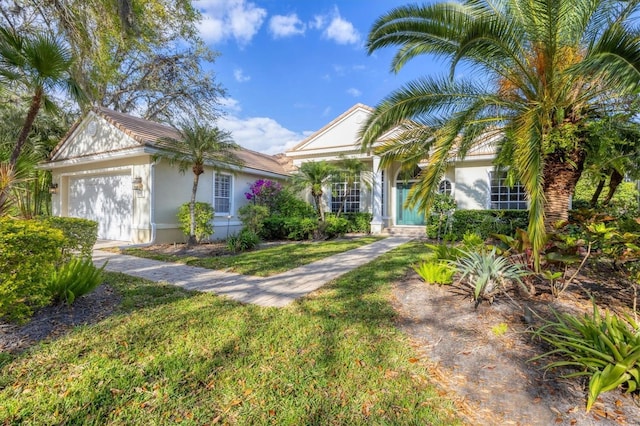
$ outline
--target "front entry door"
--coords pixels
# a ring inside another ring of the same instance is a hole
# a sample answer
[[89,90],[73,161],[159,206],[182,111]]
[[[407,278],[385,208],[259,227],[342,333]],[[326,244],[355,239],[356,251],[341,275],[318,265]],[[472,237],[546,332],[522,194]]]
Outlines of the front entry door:
[[405,208],[405,202],[408,196],[408,194],[414,182],[409,182],[407,183],[397,183],[397,221],[397,225],[425,225],[425,221],[424,216],[417,211],[417,207],[410,209]]

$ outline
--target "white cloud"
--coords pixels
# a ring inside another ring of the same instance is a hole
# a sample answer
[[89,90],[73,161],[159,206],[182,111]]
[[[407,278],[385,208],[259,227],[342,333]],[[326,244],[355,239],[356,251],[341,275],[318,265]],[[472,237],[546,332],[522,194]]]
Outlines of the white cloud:
[[362,94],[363,93],[359,90],[355,88],[349,88],[346,92],[350,95],[354,97],[360,97]]
[[324,17],[320,15],[315,15],[313,21],[309,22],[309,27],[313,29],[322,29],[325,25],[325,17]]
[[330,112],[331,114],[332,108],[329,106],[327,106],[323,111],[322,116],[329,116]]
[[307,136],[309,132],[298,133],[285,128],[274,119],[267,117],[256,117],[242,118],[232,115],[220,118],[218,122],[219,126],[224,129],[231,132],[233,140],[240,145],[245,148],[268,154],[274,154],[281,153],[291,148],[297,144]]
[[243,70],[239,68],[238,68],[234,70],[234,77],[237,82],[241,83],[249,81],[252,78],[249,76],[244,74]]
[[339,44],[357,44],[360,40],[360,36],[358,32],[351,23],[343,19],[339,16],[333,18],[331,22],[324,32],[325,37],[338,43]]
[[231,39],[235,39],[238,44],[245,45],[249,43],[261,27],[267,14],[267,10],[257,7],[253,2],[242,0],[199,0],[195,4],[202,14],[202,21],[198,24],[198,28],[203,39],[208,42],[212,43],[216,43]]
[[279,38],[288,37],[296,35],[300,35],[305,34],[306,26],[298,17],[296,13],[289,15],[276,15],[271,18],[269,25],[270,31],[275,38]]
[[326,16],[315,16],[313,21],[308,24],[310,28],[321,30],[324,29],[323,34],[325,38],[332,40],[339,44],[356,44],[360,43],[361,37],[359,33],[355,28],[352,23],[342,18],[340,14],[339,10],[336,6],[331,14]]
[[240,112],[241,110],[240,102],[235,99],[231,98],[223,98],[221,99],[220,100],[220,104],[224,110],[225,110],[229,112]]

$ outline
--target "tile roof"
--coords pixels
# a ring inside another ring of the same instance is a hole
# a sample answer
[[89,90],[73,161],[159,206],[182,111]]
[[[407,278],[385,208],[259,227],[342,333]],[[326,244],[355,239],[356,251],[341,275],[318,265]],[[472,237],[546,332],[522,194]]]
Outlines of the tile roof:
[[[143,145],[153,147],[160,149],[174,149],[179,147],[172,146],[162,139],[168,138],[180,140],[180,133],[175,129],[167,125],[126,114],[102,107],[95,107],[93,110],[97,115],[105,119],[111,124]],[[284,162],[276,156],[273,156],[242,148],[236,154],[244,163],[244,167],[270,172],[287,176],[288,172]]]

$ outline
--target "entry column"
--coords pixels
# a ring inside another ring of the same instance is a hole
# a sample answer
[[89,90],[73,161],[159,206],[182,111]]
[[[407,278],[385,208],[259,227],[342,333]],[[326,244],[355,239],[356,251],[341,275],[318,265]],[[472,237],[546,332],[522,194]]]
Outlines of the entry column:
[[372,234],[380,234],[383,228],[382,213],[382,174],[380,168],[380,157],[375,155],[373,156],[372,183],[372,209],[373,217],[370,225]]

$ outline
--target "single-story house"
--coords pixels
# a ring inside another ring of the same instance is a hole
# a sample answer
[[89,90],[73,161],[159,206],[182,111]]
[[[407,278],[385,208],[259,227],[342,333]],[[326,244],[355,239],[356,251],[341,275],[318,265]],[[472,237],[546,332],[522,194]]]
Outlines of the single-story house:
[[[95,108],[73,126],[41,167],[52,171],[53,215],[80,217],[95,220],[99,223],[99,238],[139,243],[184,241],[185,237],[179,229],[176,216],[177,208],[190,199],[192,177],[190,173],[183,175],[165,159],[158,159],[157,154],[165,152],[170,148],[163,138],[178,138],[178,132],[171,127],[104,108]],[[365,105],[357,104],[283,154],[272,156],[244,149],[238,152],[245,164],[241,168],[218,164],[215,171],[211,162],[200,179],[197,200],[213,204],[215,211],[213,239],[220,239],[239,231],[242,226],[237,214],[239,208],[248,202],[245,195],[252,183],[259,179],[286,180],[295,169],[305,162],[324,160],[337,163],[342,156],[361,159],[371,172],[346,193],[346,183],[328,183],[323,200],[325,211],[337,212],[342,203],[342,212],[369,212],[373,215],[371,233],[380,233],[387,228],[425,225],[425,218],[415,210],[406,208],[405,201],[416,176],[402,175],[399,162],[381,170],[380,157],[371,152],[361,152],[358,133],[374,109]],[[452,195],[460,209],[527,209],[526,194],[522,186],[507,186],[504,174],[497,173],[493,166],[495,151],[491,143],[482,143],[470,152],[464,161],[452,161],[440,186],[440,191]]]
[[[371,174],[368,185],[356,183],[345,201],[345,183],[331,183],[324,196],[325,211],[337,211],[342,203],[344,212],[371,212],[373,216],[371,227],[372,233],[380,233],[384,228],[424,225],[425,218],[415,210],[405,208],[405,201],[417,174],[408,177],[401,173],[400,163],[396,163],[384,169],[380,169],[380,157],[371,152],[361,152],[358,135],[361,128],[373,111],[371,107],[361,104],[356,104],[338,117],[285,153],[292,161],[294,166],[299,167],[303,162],[318,161],[337,162],[341,156],[360,159],[367,164]],[[440,185],[440,191],[452,195],[456,201],[458,209],[527,209],[526,191],[519,184],[511,187],[506,185],[504,173],[498,173],[494,168],[495,148],[489,141],[480,144],[469,153],[463,161],[455,161],[450,164]]]
[[[179,228],[176,215],[179,206],[190,200],[193,176],[190,171],[183,175],[168,160],[157,157],[171,147],[163,138],[179,138],[178,132],[171,127],[104,108],[94,108],[75,124],[54,150],[49,160],[40,167],[52,171],[52,209],[54,215],[85,218],[97,221],[99,225],[98,238],[103,239],[140,243],[185,241],[185,237]],[[259,179],[283,181],[288,177],[285,158],[242,149],[235,154],[245,162],[242,168],[219,164],[208,163],[204,174],[200,176],[197,200],[213,204],[215,211],[213,239],[219,239],[241,230],[242,224],[237,215],[238,209],[247,202],[245,195],[252,183]]]

